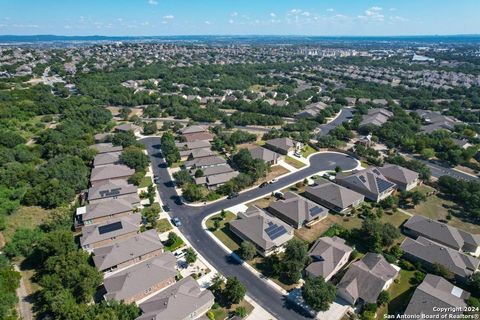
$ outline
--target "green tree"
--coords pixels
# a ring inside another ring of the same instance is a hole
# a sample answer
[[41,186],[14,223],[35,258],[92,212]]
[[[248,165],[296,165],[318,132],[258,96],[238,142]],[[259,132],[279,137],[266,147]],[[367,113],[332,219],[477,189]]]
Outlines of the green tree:
[[296,283],[301,277],[302,272],[305,266],[309,259],[308,254],[308,248],[306,244],[302,241],[295,238],[287,242],[285,246],[285,251],[284,256],[281,263],[282,274],[285,279],[286,280],[291,283]]
[[247,311],[245,307],[241,306],[239,307],[237,307],[235,311],[235,315],[241,318],[243,318],[247,316]]
[[136,138],[133,132],[131,131],[126,131],[122,132],[119,132],[114,134],[112,141],[113,144],[118,146],[118,145],[123,147],[124,148],[131,146],[136,144]]
[[227,280],[223,294],[225,297],[228,304],[237,304],[241,302],[241,301],[244,297],[246,293],[246,289],[242,283],[235,277],[228,277]]
[[243,260],[250,260],[254,258],[256,254],[256,249],[254,245],[249,241],[243,241],[240,248],[239,255]]
[[210,288],[209,288],[214,294],[218,294],[222,289],[223,283],[224,285],[224,280],[221,274],[220,273],[216,273],[212,279],[211,282]]
[[452,271],[451,271],[446,267],[438,263],[434,263],[432,266],[432,271],[433,273],[442,277],[443,277],[448,280],[452,280],[454,279],[454,275]]
[[187,248],[185,252],[186,263],[190,264],[194,263],[197,259],[197,253],[191,248]]
[[321,277],[307,277],[304,285],[302,288],[302,295],[307,303],[313,310],[317,311],[324,311],[328,310],[331,304],[335,300],[336,294],[336,290],[335,286],[329,283],[325,282],[324,278],[320,276]]
[[130,146],[123,150],[120,156],[120,162],[135,170],[137,172],[144,172],[150,161],[148,156],[144,153],[142,149],[134,146]]
[[155,228],[161,211],[160,205],[157,203],[153,203],[152,205],[145,207],[142,211],[142,215],[151,226],[153,228]]
[[380,306],[387,304],[390,300],[390,296],[388,292],[384,290],[382,291],[381,291],[377,299],[377,305]]

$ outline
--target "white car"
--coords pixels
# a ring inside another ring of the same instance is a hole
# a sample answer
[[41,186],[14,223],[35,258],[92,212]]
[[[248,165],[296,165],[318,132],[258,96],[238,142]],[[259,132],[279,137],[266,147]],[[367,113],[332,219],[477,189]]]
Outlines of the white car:
[[271,180],[270,183],[271,184],[277,182],[278,180],[279,179],[275,178]]

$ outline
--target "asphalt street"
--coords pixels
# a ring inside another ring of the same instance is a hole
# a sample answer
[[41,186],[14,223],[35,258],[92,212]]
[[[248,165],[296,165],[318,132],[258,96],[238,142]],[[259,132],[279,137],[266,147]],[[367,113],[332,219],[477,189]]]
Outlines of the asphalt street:
[[174,184],[169,175],[165,161],[160,155],[160,137],[149,137],[141,140],[150,156],[154,174],[160,177],[157,186],[163,203],[170,208],[169,216],[181,218],[182,225],[179,229],[199,253],[220,272],[226,277],[235,276],[246,286],[249,295],[276,318],[288,320],[295,319],[305,319],[305,317],[289,307],[286,303],[284,296],[270,286],[262,279],[243,267],[221,248],[207,233],[202,227],[201,223],[206,216],[232,206],[251,201],[260,196],[267,195],[276,190],[281,189],[291,184],[325,170],[334,170],[337,165],[344,170],[354,169],[357,165],[357,161],[349,156],[332,152],[318,154],[311,157],[311,166],[279,179],[278,181],[263,188],[258,188],[241,193],[238,197],[219,201],[209,205],[198,207],[182,204],[175,190]]

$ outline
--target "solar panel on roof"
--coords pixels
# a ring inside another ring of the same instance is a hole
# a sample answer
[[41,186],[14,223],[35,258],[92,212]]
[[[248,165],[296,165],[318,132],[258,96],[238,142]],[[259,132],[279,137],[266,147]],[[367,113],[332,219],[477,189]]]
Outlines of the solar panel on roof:
[[375,173],[375,174],[380,175],[380,172],[376,169],[371,170]]
[[271,240],[274,240],[280,236],[286,233],[287,231],[284,226],[281,226],[271,223],[268,228],[265,229],[265,231]]
[[97,229],[99,229],[99,234],[103,234],[108,233],[119,230],[123,228],[121,220],[107,225],[101,226]]
[[311,216],[314,217],[318,215],[324,211],[323,208],[316,206],[312,208],[309,211]]
[[366,183],[366,180],[364,176],[359,176],[359,179],[364,183]]
[[380,193],[381,193],[393,186],[393,184],[392,183],[385,180],[381,179],[377,177],[376,180],[378,189]]

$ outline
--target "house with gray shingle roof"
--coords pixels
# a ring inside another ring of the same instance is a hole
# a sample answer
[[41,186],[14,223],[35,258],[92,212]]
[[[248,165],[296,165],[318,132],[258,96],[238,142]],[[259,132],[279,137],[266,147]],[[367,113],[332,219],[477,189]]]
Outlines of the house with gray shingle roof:
[[190,276],[179,281],[173,285],[161,291],[157,294],[139,305],[143,313],[135,320],[153,320],[176,319],[186,320],[189,319],[196,319],[202,316],[213,306],[215,298],[209,290],[202,290],[197,281]]
[[421,236],[441,244],[449,247],[458,251],[463,251],[477,257],[480,256],[480,235],[472,234],[440,222],[418,215],[414,215],[402,226],[405,233],[414,238]]
[[183,165],[186,169],[195,168],[195,169],[199,168],[200,169],[217,166],[218,165],[222,165],[227,163],[225,159],[221,157],[214,155],[216,156],[210,156],[199,158],[184,162]]
[[82,235],[80,238],[80,245],[85,250],[90,251],[96,248],[110,244],[116,241],[122,240],[137,234],[141,223],[141,218],[140,214],[133,214],[131,215],[110,220],[94,225],[87,225],[82,228]]
[[400,166],[391,164],[387,164],[382,167],[378,167],[378,171],[386,178],[390,181],[396,184],[397,188],[400,190],[407,191],[412,189],[418,185],[419,179],[419,174],[416,172]]
[[317,179],[314,186],[309,186],[306,188],[304,196],[309,199],[329,209],[338,213],[347,213],[353,208],[361,204],[364,200],[364,196],[356,192],[324,179]]
[[345,240],[336,236],[333,237],[322,237],[317,240],[310,249],[308,253],[312,261],[305,270],[307,275],[316,277],[321,276],[327,281],[341,269],[348,261],[350,256],[354,249],[345,244]]
[[317,222],[318,222],[325,218],[328,214],[328,209],[292,192],[288,192],[284,194],[284,199],[279,200],[272,203],[270,205],[267,209],[270,213],[297,229],[298,229],[304,226],[310,226]]
[[239,213],[238,217],[242,219],[234,220],[229,223],[230,230],[243,240],[249,241],[255,245],[259,253],[264,256],[267,256],[281,250],[286,242],[293,238],[294,234],[294,229],[279,219],[269,215],[265,211],[253,206],[243,213]]
[[403,251],[406,258],[414,262],[418,261],[427,268],[432,268],[435,263],[443,266],[449,270],[455,275],[456,279],[465,282],[475,272],[479,270],[480,260],[455,250],[439,244],[426,238],[419,236],[416,240],[406,237],[400,247]]
[[386,198],[392,194],[395,189],[396,184],[388,180],[376,167],[374,167],[367,169],[358,171],[348,175],[340,174],[336,176],[335,182],[349,189],[356,191],[372,201],[378,202]]
[[399,271],[387,262],[382,255],[369,252],[359,261],[353,263],[349,268],[337,286],[337,295],[352,305],[362,302],[367,303],[376,303],[379,295],[383,290],[387,290],[394,280],[398,275]]
[[164,252],[153,258],[144,261],[140,263],[108,276],[104,280],[103,285],[106,291],[103,299],[121,301],[125,303],[132,303],[140,300],[165,288],[175,283],[175,277],[177,273],[176,266],[176,258],[171,252]]
[[96,167],[102,166],[115,164],[119,164],[121,152],[110,152],[106,153],[98,154],[94,157],[93,163],[93,166]]
[[126,180],[135,173],[135,170],[128,167],[124,165],[107,165],[93,168],[91,172],[90,178],[90,182],[92,186],[99,185],[103,184],[108,181],[122,180]]
[[125,268],[126,267],[147,259],[155,257],[163,252],[163,245],[160,240],[156,230],[152,229],[115,243],[110,245],[94,249],[93,252],[93,261],[98,270],[103,271],[108,271]]
[[297,143],[293,140],[289,138],[283,137],[285,138],[277,138],[265,141],[265,147],[271,150],[279,153],[285,155],[290,151],[294,151]]
[[249,151],[253,159],[260,159],[270,164],[271,165],[275,165],[282,157],[280,154],[265,148],[261,147],[256,147],[249,150]]
[[469,298],[470,294],[462,289],[455,286],[443,278],[432,274],[427,274],[424,280],[416,289],[404,313],[406,315],[416,317],[426,315],[436,318],[446,313],[442,310],[450,310],[447,314],[460,317],[463,313],[464,308],[467,306],[465,300]]
[[76,213],[76,221],[77,225],[88,225],[100,223],[113,218],[117,218],[131,214],[133,212],[134,208],[133,204],[123,199],[117,199],[109,198],[109,201],[95,203],[86,205],[86,206],[77,208]]
[[108,181],[108,182],[101,184],[93,186],[88,190],[88,200],[90,204],[92,204],[105,201],[109,201],[113,199],[123,199],[133,204],[134,206],[139,204],[140,200],[137,192],[138,188],[132,184],[128,184],[123,181]]
[[208,189],[213,190],[222,185],[226,183],[239,175],[239,171],[232,171],[228,172],[217,174],[200,177],[195,177],[194,180],[197,185],[205,185]]
[[393,113],[383,108],[372,108],[374,109],[369,109],[367,114],[362,117],[362,121],[360,122],[359,127],[369,125],[379,126],[379,127],[386,123],[389,119],[393,117]]
[[121,146],[115,146],[111,143],[98,143],[100,144],[96,144],[89,147],[94,150],[99,154],[113,152],[119,152],[123,150],[123,147]]

